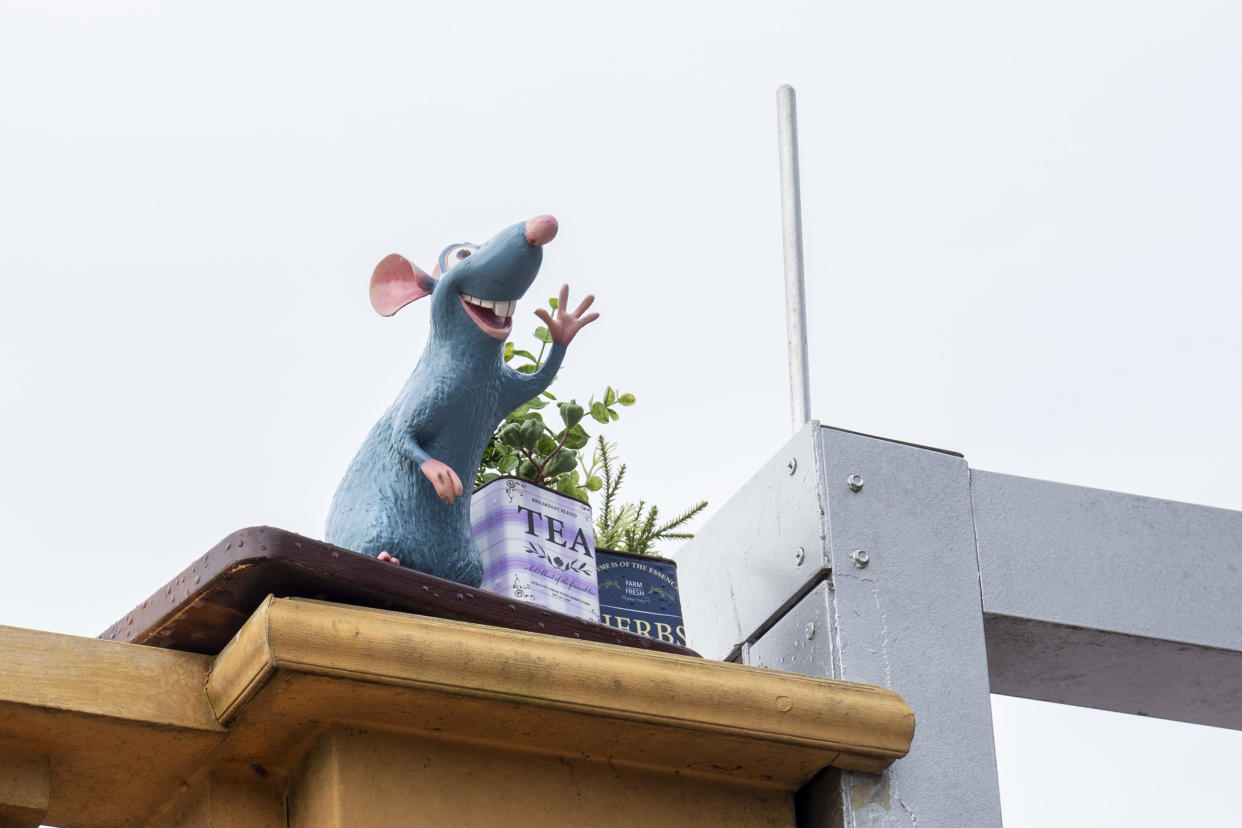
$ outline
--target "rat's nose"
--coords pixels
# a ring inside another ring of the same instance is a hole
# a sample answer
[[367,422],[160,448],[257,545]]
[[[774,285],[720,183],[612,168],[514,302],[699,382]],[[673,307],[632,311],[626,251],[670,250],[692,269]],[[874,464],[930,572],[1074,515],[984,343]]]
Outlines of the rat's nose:
[[538,247],[550,242],[556,235],[559,227],[556,219],[550,215],[540,215],[527,221],[525,231],[525,237],[529,244]]

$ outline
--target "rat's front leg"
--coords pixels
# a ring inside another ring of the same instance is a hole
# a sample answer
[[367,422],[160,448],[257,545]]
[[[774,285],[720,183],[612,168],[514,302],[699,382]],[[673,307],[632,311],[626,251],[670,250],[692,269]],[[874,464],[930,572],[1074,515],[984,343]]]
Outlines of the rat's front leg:
[[413,433],[413,418],[398,416],[394,422],[393,443],[399,454],[417,465],[420,470],[433,486],[439,498],[447,504],[452,504],[455,498],[461,496],[464,490],[460,478],[450,466],[432,457],[421,447]]
[[420,469],[434,487],[438,496],[447,504],[451,504],[455,498],[463,495],[463,486],[457,473],[448,465],[433,458],[429,458],[420,464]]

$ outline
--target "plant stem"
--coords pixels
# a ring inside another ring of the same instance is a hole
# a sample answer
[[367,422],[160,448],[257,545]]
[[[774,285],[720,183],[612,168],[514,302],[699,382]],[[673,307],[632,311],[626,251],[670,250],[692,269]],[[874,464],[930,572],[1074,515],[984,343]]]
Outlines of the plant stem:
[[570,428],[567,426],[563,431],[561,438],[555,448],[544,460],[539,466],[536,472],[537,476],[542,476],[544,469],[549,461],[556,456],[563,447],[568,435]]
[[[535,465],[537,461],[530,451],[521,446],[517,446],[520,452]],[[540,478],[541,467],[537,467],[535,474],[530,482],[537,484],[543,482]]]

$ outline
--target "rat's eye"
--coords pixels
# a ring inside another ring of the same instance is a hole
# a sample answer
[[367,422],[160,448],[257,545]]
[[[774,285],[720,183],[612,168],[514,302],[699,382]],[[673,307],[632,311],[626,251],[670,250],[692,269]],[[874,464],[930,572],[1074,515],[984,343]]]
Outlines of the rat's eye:
[[473,245],[465,244],[467,245],[459,245],[449,249],[444,255],[443,260],[443,270],[446,272],[459,262],[469,257],[472,253],[476,251],[477,247]]

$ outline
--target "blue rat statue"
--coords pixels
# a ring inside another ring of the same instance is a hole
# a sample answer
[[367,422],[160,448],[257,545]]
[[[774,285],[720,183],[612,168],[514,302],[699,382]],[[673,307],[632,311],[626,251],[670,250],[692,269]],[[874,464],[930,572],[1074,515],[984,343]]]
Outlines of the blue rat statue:
[[431,295],[431,330],[423,353],[396,400],[373,427],[337,489],[330,508],[325,537],[329,543],[475,587],[482,581],[482,560],[470,533],[469,494],[461,481],[473,482],[485,447],[502,417],[547,388],[562,363],[566,347],[581,328],[598,318],[597,312],[583,316],[593,301],[590,295],[571,313],[567,311],[568,285],[562,287],[555,316],[537,309],[554,342],[548,357],[536,373],[523,375],[505,365],[502,348],[511,330],[515,306],[538,274],[544,245],[554,238],[559,228],[555,217],[543,215],[509,227],[481,245],[458,244],[445,248],[430,276],[396,253],[388,256],[378,264],[371,278],[370,297],[375,311],[387,317],[415,299]]

